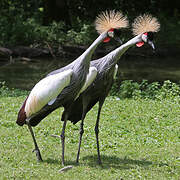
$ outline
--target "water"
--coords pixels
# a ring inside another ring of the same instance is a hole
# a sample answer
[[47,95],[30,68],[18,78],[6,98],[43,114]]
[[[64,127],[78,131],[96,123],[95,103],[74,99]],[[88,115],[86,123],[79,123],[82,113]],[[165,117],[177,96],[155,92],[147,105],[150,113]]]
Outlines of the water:
[[129,79],[134,80],[140,82],[144,79],[148,80],[150,82],[159,81],[157,82],[162,82],[166,80],[170,80],[173,82],[180,82],[180,58],[176,57],[169,57],[163,58],[151,57],[145,58],[143,57],[139,58],[135,58],[129,57],[131,58],[125,58],[121,61],[119,63],[119,72],[118,77],[120,77],[120,79],[125,80]]
[[1,59],[0,62],[0,81],[5,81],[7,86],[11,88],[16,88],[29,90],[41,79],[47,75],[45,74],[47,74],[53,70],[57,69],[67,64],[67,63],[63,61],[63,62],[60,63],[60,61],[51,59],[36,59],[30,62],[23,61],[19,61],[14,63],[5,62],[1,62]]
[[[180,63],[179,59],[165,58],[167,59],[159,59],[155,58],[151,59],[145,58],[141,58],[135,59],[131,57],[129,58],[125,58],[123,57],[119,64],[118,78],[122,80],[130,79],[141,82],[144,78],[151,82],[156,81],[163,81],[168,79],[174,82],[180,82]],[[5,81],[9,88],[17,88],[29,90],[41,79],[48,73],[65,65],[71,62],[66,59],[60,59],[54,60],[50,58],[48,59],[36,59],[30,62],[22,61],[17,61],[13,63],[8,62],[0,59],[0,81]]]

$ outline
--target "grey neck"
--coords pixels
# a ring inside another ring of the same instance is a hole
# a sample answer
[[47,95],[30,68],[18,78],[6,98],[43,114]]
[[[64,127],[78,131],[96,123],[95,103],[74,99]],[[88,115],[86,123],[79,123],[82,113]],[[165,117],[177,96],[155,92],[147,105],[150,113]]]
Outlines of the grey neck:
[[78,61],[80,61],[80,63],[84,63],[82,64],[90,62],[92,55],[97,47],[107,36],[107,32],[105,32],[100,35],[99,36],[90,46],[77,60]]
[[114,55],[115,61],[118,61],[123,54],[131,47],[137,43],[142,41],[142,35],[139,35],[135,37],[130,40],[124,44],[120,46],[120,47],[116,49],[112,52]]
[[137,36],[133,38],[124,44],[114,50],[105,56],[104,58],[109,61],[108,64],[112,66],[116,64],[117,64],[117,62],[126,51],[131,47],[137,43],[142,41],[142,35],[137,35]]

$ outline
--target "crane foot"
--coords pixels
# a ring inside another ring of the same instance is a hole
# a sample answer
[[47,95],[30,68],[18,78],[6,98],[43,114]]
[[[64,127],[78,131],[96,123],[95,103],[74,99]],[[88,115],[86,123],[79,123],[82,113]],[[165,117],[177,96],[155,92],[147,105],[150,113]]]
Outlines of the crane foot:
[[41,155],[40,151],[38,150],[40,149],[35,149],[32,151],[36,153],[36,155],[38,162],[42,162],[43,161]]
[[101,165],[102,165],[102,161],[100,160],[98,160],[98,164]]
[[79,164],[79,159],[76,159],[76,164]]

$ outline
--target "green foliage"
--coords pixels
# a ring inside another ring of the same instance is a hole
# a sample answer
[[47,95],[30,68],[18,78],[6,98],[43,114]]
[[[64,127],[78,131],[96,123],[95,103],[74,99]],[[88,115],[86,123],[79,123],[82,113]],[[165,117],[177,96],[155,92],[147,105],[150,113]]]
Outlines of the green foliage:
[[23,96],[28,94],[28,91],[24,91],[26,90],[23,91],[18,89],[12,89],[14,88],[10,89],[5,85],[5,82],[0,82],[0,97],[14,97]]
[[37,46],[43,46],[46,42],[55,44],[59,44],[67,42],[71,44],[77,43],[78,44],[86,44],[90,42],[92,34],[95,30],[92,26],[83,22],[77,18],[77,22],[75,23],[74,27],[67,32],[65,23],[63,21],[57,22],[53,21],[52,23],[47,26],[42,25],[43,14],[44,10],[41,6],[37,9],[33,10],[34,5],[30,0],[24,4],[22,4],[17,1],[12,2],[8,1],[2,3],[2,7],[0,7],[1,11],[0,12],[1,17],[0,20],[0,35],[1,33],[0,44],[2,46],[14,46],[18,45]]
[[162,85],[158,82],[154,82],[150,83],[149,84],[147,80],[144,80],[140,83],[134,82],[131,80],[124,80],[126,81],[122,81],[120,87],[118,88],[116,83],[114,84],[112,89],[111,91],[111,95],[116,95],[120,97],[121,98],[142,98],[159,99],[172,98],[176,97],[180,97],[180,85],[172,82],[168,80],[164,81],[164,82]]
[[67,42],[71,44],[75,44],[74,43],[83,45],[84,44],[88,44],[93,33],[92,26],[84,24],[82,24],[82,29],[81,27],[79,31],[71,29],[66,34],[65,30],[65,26],[64,22],[54,22],[47,26],[39,25],[41,24],[34,19],[36,18],[28,18],[28,19],[24,21],[22,16],[16,15],[13,19],[14,23],[9,23],[8,17],[4,17],[0,19],[0,32],[1,36],[0,43],[3,46],[24,45],[44,45],[45,43],[46,42],[55,44],[59,44]]
[[161,88],[161,89],[160,93],[161,97],[165,98],[169,98],[173,97],[180,96],[180,85],[176,85],[178,84],[172,82],[168,80],[167,81],[166,80]]
[[[14,0],[0,0],[0,35],[1,33],[0,44],[2,46],[27,45],[44,45],[45,41],[53,43],[62,43],[67,42],[71,44],[77,43],[78,44],[89,44],[93,36],[94,39],[94,28],[91,24],[94,20],[96,15],[100,12],[109,9],[114,9],[121,10],[131,20],[137,16],[137,12],[140,14],[147,12],[151,13],[158,17],[158,18],[161,23],[161,33],[158,33],[157,40],[163,44],[164,44],[164,39],[169,43],[174,44],[175,42],[179,42],[179,31],[180,27],[179,18],[180,14],[177,7],[177,3],[171,3],[170,6],[167,2],[165,3],[159,3],[155,1],[146,1],[145,4],[138,1],[128,2],[124,3],[124,0],[114,1],[85,1],[77,0],[72,2],[68,1],[63,1],[62,4],[66,4],[64,12],[70,12],[64,15],[71,16],[66,19],[71,19],[70,25],[64,25],[64,22],[54,22],[47,26],[43,26],[42,23],[45,18],[53,20],[57,20],[56,17],[59,11],[56,10],[55,12],[47,13],[47,8],[51,9],[53,7],[59,8],[58,1],[49,1],[36,0],[32,1],[28,0],[24,1]],[[59,20],[63,20],[63,18],[60,17]],[[50,3],[52,7],[47,5]],[[69,29],[67,33],[68,27]]]
[[82,24],[82,28],[80,28],[80,31],[76,31],[73,29],[69,30],[67,34],[67,41],[72,43],[73,42],[77,44],[88,44],[90,42],[92,34],[93,34],[93,29],[92,31],[93,27],[90,25],[86,24]]
[[[171,99],[180,97],[180,85],[169,80],[164,81],[163,85],[158,82],[154,82],[150,83],[149,84],[147,80],[143,80],[141,83],[135,82],[134,82],[131,80],[124,80],[126,81],[122,81],[120,87],[118,87],[117,83],[114,83],[110,93],[111,96],[117,96],[122,99],[127,98],[131,98],[138,99],[136,98],[155,99]],[[18,96],[27,95],[28,93],[28,91],[22,91],[18,89],[9,89],[5,84],[5,82],[0,82],[0,95],[1,97],[6,96],[4,97],[11,96]]]
[[58,43],[62,43],[66,41],[66,33],[64,31],[65,24],[62,22],[57,23],[57,22],[54,21],[53,23],[46,27],[41,26],[40,29],[40,30],[44,28],[44,30],[46,33],[46,37],[43,37],[44,40],[50,42]]
[[8,23],[8,19],[4,18],[0,18],[0,32],[2,35],[1,41],[0,43],[6,45],[27,45],[40,44],[44,44],[45,41],[49,42],[60,43],[64,41],[65,41],[65,34],[63,31],[64,23],[62,22],[58,23],[54,22],[51,25],[47,26],[43,26],[38,23],[34,18],[30,18],[25,21],[23,21],[23,17],[21,16],[16,16],[14,19],[14,23]]

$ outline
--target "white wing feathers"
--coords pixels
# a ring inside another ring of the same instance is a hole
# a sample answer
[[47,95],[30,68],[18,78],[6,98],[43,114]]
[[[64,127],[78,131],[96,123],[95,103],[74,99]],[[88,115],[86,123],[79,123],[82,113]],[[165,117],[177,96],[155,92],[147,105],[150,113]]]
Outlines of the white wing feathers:
[[118,65],[116,63],[113,76],[113,79],[115,79],[117,74],[118,69]]
[[90,67],[89,70],[89,72],[86,78],[85,84],[83,86],[78,94],[75,99],[77,99],[81,93],[87,89],[95,79],[97,75],[97,71],[96,67]]
[[51,105],[56,101],[57,97],[53,99],[48,102],[48,105]]
[[73,71],[71,69],[60,73],[51,75],[43,79],[36,84],[32,90],[26,102],[25,108],[26,116],[29,117],[33,114],[37,112],[41,109],[47,104],[52,105],[55,101],[57,97],[64,88],[69,85]]

